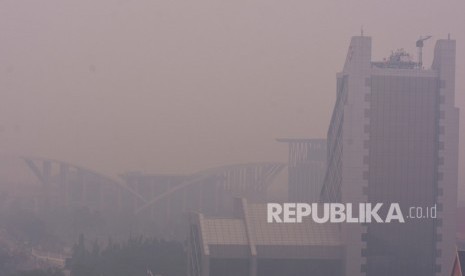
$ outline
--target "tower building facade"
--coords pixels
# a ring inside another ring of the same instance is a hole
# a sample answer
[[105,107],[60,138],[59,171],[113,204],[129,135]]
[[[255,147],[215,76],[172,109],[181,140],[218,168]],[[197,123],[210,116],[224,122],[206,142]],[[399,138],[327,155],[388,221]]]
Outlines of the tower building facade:
[[326,169],[326,139],[293,139],[285,138],[276,140],[279,142],[287,143],[289,148],[288,175],[288,202],[306,202],[310,203],[314,202],[318,202],[323,182]]
[[[386,61],[376,62],[371,61],[371,37],[352,37],[343,70],[337,76],[337,96],[327,136],[327,169],[320,199],[326,202],[399,204],[406,218],[405,223],[394,223],[342,224],[342,238],[346,246],[344,266],[346,275],[444,275],[453,264],[455,248],[455,216],[457,199],[459,119],[459,110],[455,106],[455,40],[437,40],[434,52],[434,58],[431,68],[425,69],[421,62],[413,61],[404,50],[395,51]],[[424,210],[435,205],[437,209],[437,218],[408,219],[410,207],[420,207]]]

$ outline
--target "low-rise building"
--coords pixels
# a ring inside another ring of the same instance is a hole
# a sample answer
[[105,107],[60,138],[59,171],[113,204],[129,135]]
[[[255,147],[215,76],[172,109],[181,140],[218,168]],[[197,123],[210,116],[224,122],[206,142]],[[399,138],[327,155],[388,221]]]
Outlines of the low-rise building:
[[189,218],[190,228],[188,243],[188,276],[218,276],[239,275],[262,276],[302,275],[329,275],[333,276],[342,275],[342,268],[343,248],[338,224],[318,224],[310,220],[305,220],[301,223],[289,224],[267,222],[267,204],[248,203],[244,198],[236,201],[234,216],[229,218],[220,218],[208,217],[198,213],[191,213]]

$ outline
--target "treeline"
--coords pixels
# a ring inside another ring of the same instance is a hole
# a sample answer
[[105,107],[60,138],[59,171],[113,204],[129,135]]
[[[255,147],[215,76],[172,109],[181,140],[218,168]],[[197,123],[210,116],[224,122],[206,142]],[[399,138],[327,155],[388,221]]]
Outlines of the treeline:
[[186,257],[182,242],[170,242],[154,239],[148,239],[140,237],[136,238],[130,238],[127,242],[121,243],[115,243],[110,240],[105,248],[101,249],[98,243],[94,241],[94,245],[86,248],[83,235],[81,235],[78,242],[73,249],[72,259],[67,260],[67,267],[71,272],[71,276],[139,276],[147,276],[149,270],[153,275],[174,276],[186,276]]
[[8,276],[14,272],[15,266],[14,261],[15,261],[13,256],[1,245],[3,244],[0,244],[0,276]]
[[62,276],[66,275],[60,270],[58,269],[54,269],[50,268],[52,269],[39,270],[41,269],[26,271],[19,272],[15,274],[12,274],[12,276]]

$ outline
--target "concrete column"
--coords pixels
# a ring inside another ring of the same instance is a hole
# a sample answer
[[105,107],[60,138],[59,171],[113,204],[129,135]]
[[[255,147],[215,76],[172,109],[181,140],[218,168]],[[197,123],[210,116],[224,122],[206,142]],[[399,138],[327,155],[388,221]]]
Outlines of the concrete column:
[[250,267],[249,276],[257,276],[257,257],[256,255],[252,255],[250,259]]
[[201,270],[202,276],[207,276],[211,275],[209,273],[210,263],[210,259],[208,255],[203,255],[202,264],[202,272]]

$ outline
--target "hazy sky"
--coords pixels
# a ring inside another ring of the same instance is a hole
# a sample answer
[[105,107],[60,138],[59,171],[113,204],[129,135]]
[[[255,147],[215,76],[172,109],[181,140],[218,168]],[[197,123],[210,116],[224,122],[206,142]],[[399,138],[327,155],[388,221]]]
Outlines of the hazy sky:
[[[231,1],[207,0],[70,1],[54,0],[34,1],[0,0],[0,151],[56,158],[91,167],[104,172],[115,173],[131,170],[143,170],[149,172],[188,172],[223,164],[270,160],[286,161],[287,147],[275,142],[275,137],[325,137],[335,98],[335,73],[341,70],[351,36],[359,35],[362,24],[366,35],[373,36],[373,58],[378,59],[388,56],[391,50],[403,48],[416,55],[415,41],[421,35],[433,35],[434,39],[445,38],[449,32],[457,42],[457,104],[465,111],[465,1],[439,1],[433,0],[392,1],[356,0],[344,1],[310,0],[237,0]],[[434,40],[425,43],[424,64],[430,66]],[[465,133],[463,110],[461,136]],[[461,158],[464,159],[464,146],[462,142]]]

